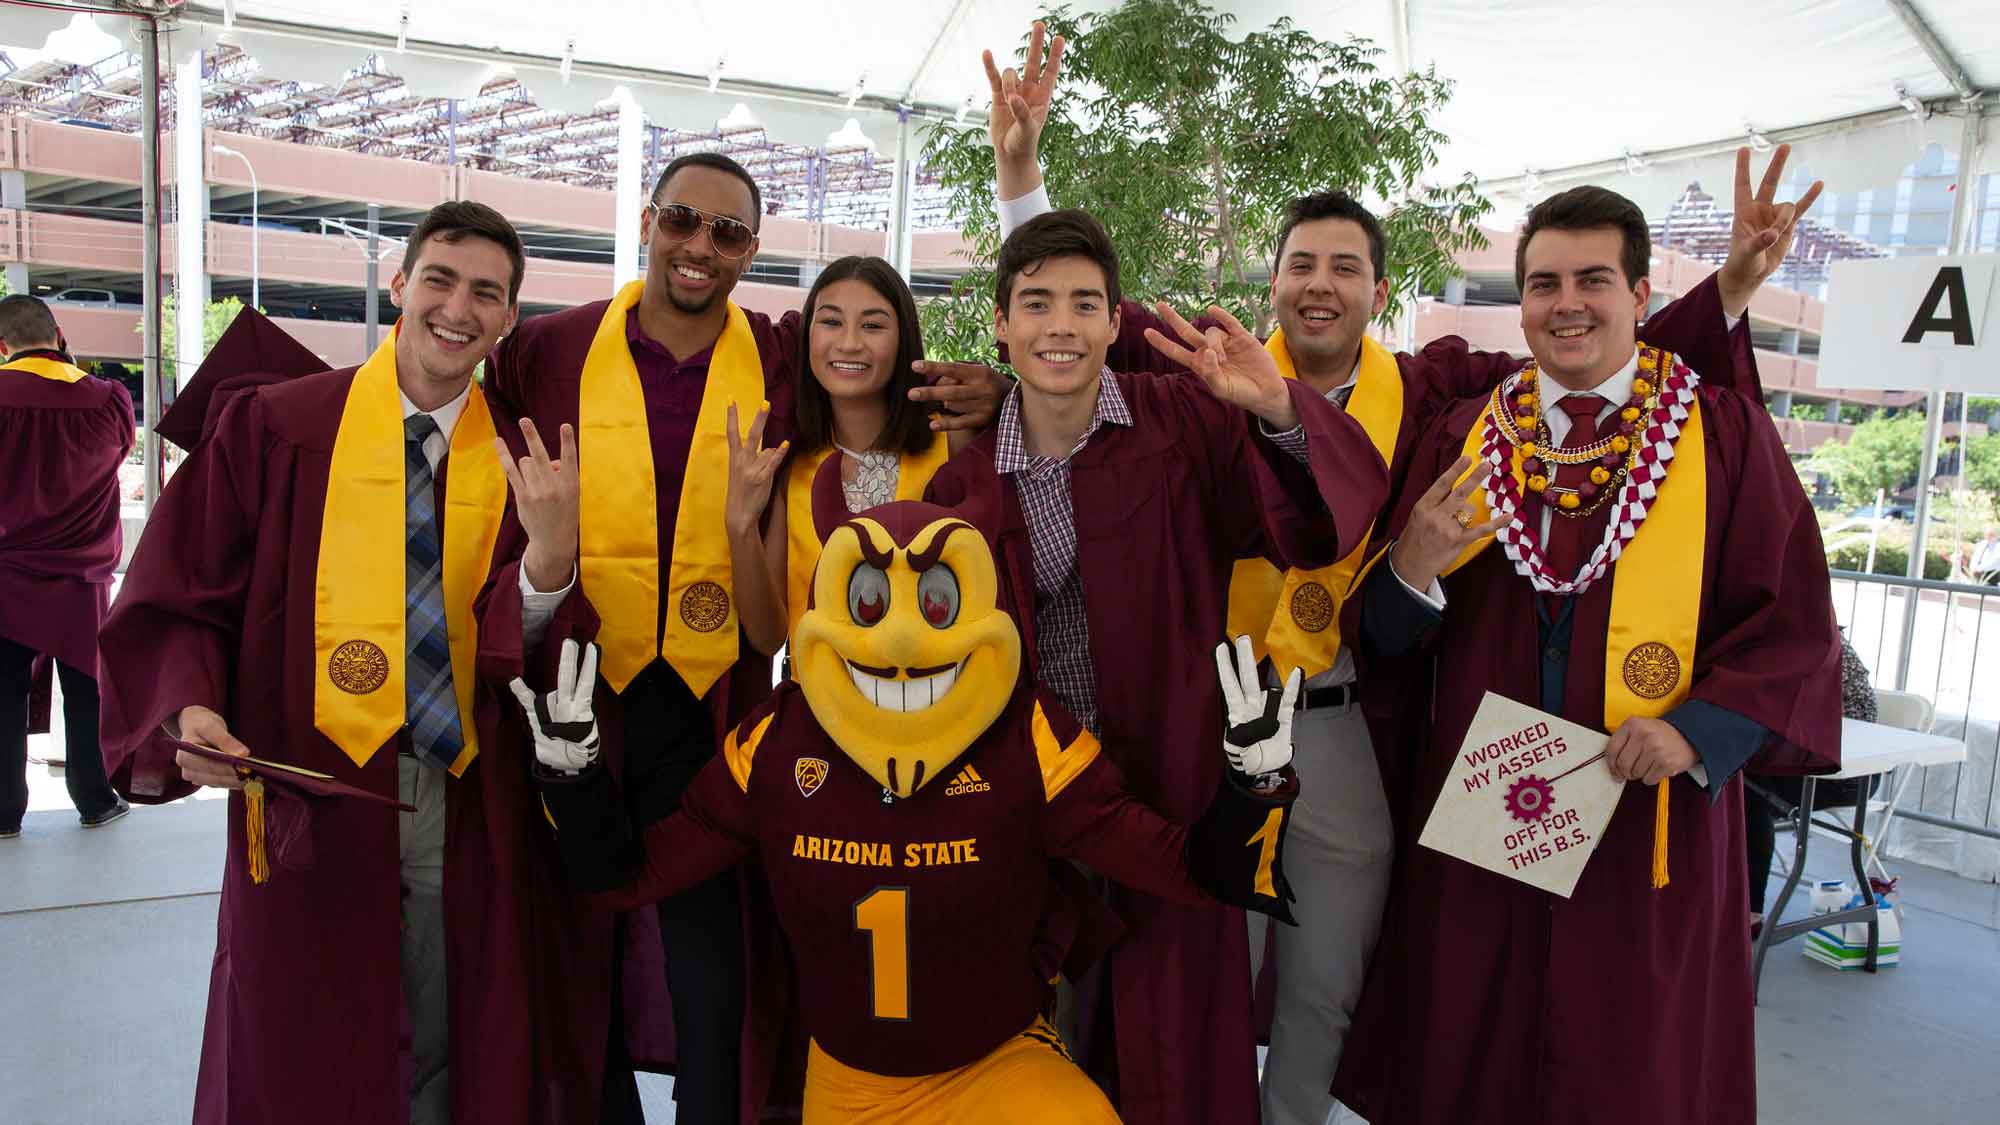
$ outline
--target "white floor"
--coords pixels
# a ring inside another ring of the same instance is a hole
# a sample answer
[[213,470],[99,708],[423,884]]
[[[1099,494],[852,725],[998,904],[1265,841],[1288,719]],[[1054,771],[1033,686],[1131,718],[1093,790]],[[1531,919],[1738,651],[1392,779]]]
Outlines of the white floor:
[[[136,809],[128,819],[100,830],[81,831],[59,781],[31,769],[32,807],[20,839],[0,843],[0,948],[6,986],[0,989],[0,1121],[10,1125],[137,1125],[188,1120],[214,927],[224,805],[212,799]],[[1839,973],[1804,960],[1796,943],[1772,952],[1758,1016],[1761,1118],[1777,1125],[1919,1125],[2000,1121],[2000,887],[1904,863],[1905,963],[1881,974]],[[671,1080],[648,1075],[642,1080],[651,1121],[672,1121]],[[1814,864],[1832,871],[1841,858],[1829,847]]]

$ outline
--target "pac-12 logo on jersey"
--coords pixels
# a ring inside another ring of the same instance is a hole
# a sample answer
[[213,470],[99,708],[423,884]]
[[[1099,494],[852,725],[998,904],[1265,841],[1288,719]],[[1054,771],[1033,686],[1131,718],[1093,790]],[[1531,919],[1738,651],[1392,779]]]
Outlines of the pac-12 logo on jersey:
[[988,791],[992,788],[991,784],[982,778],[974,766],[968,764],[956,775],[945,791],[946,796],[953,796]]
[[824,759],[812,757],[802,757],[795,761],[795,780],[802,797],[810,797],[823,783],[828,775],[829,763]]

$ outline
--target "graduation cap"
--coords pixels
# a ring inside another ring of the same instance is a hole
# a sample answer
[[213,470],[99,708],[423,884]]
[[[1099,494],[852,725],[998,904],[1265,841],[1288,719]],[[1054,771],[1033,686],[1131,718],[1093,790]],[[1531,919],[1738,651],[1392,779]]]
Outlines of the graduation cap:
[[312,869],[316,859],[311,824],[314,804],[335,799],[354,799],[382,805],[400,811],[416,812],[414,807],[340,781],[327,773],[253,757],[244,757],[180,739],[168,739],[177,749],[234,767],[245,778],[246,822],[251,880],[258,885],[270,879],[270,859],[285,868],[297,871]]
[[327,370],[327,363],[257,310],[247,307],[240,311],[165,413],[156,430],[183,450],[192,451],[210,431],[226,403],[241,391]]

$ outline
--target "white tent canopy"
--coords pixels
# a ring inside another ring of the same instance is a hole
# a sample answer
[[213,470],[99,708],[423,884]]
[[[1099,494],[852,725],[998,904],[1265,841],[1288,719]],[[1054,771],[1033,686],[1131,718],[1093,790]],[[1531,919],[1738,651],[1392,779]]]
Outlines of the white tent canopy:
[[[1971,172],[2000,170],[2000,144],[1981,145],[1985,118],[2000,110],[2000,29],[1992,0],[1389,0],[1214,0],[1240,35],[1284,18],[1321,37],[1364,36],[1382,46],[1384,70],[1435,68],[1458,87],[1437,125],[1451,138],[1434,174],[1442,182],[1471,172],[1507,210],[1582,178],[1614,186],[1657,215],[1694,179],[1720,189],[1730,149],[1745,140],[1795,140],[1791,193],[1814,175],[1845,192],[1891,184],[1932,143],[1971,159]],[[983,113],[988,95],[979,50],[1011,51],[1044,3],[1037,0],[568,0],[201,0],[181,6],[163,53],[175,60],[228,41],[286,80],[337,85],[369,56],[420,95],[465,98],[505,71],[546,108],[579,113],[615,99],[656,124],[701,129],[749,115],[772,141],[816,147],[857,134],[896,157],[899,196],[907,197],[912,120]],[[0,2],[0,44],[58,50],[72,12]],[[129,15],[98,15],[97,27],[124,43],[134,30]],[[890,250],[907,242],[907,202],[892,204]],[[637,191],[635,161],[620,160],[620,192]],[[125,0],[111,6],[171,8],[170,0]],[[1080,0],[1077,10],[1107,10],[1118,0]],[[636,230],[620,229],[620,245],[636,242]],[[149,185],[148,224],[158,223]]]
[[[1692,179],[1719,182],[1725,168],[1714,155],[1752,135],[1781,139],[1805,129],[1796,166],[1853,191],[1887,184],[1930,143],[1956,152],[1963,132],[1955,123],[1896,111],[1900,103],[1955,111],[1966,91],[2000,86],[2000,23],[1991,0],[1844,0],[1747,4],[1739,0],[1217,0],[1239,35],[1283,17],[1321,37],[1363,36],[1380,45],[1384,69],[1435,67],[1458,87],[1438,124],[1452,139],[1435,172],[1440,181],[1474,173],[1505,202],[1544,194],[1544,185],[1585,177],[1619,187],[1656,214]],[[977,59],[981,48],[1012,49],[1043,4],[1034,0],[699,0],[569,0],[560,4],[486,0],[204,0],[186,5],[169,57],[229,41],[258,59],[268,74],[334,86],[370,55],[419,95],[468,98],[498,73],[512,73],[546,108],[585,113],[624,88],[652,123],[699,129],[754,119],[774,142],[819,147],[835,134],[894,151],[902,112],[928,118],[984,113],[988,93]],[[0,8],[0,43],[38,48],[67,25],[71,13],[9,4]],[[125,16],[100,16],[99,26],[124,41],[131,26]],[[2000,145],[1991,145],[1979,171],[2000,170]],[[1109,9],[1117,0],[1083,0],[1079,10]],[[1927,32],[1949,62],[1942,64],[1923,41]]]
[[[1820,2],[1746,3],[1741,0],[1506,0],[1219,0],[1239,35],[1283,17],[1322,37],[1365,36],[1384,48],[1384,68],[1433,66],[1457,83],[1457,95],[1440,123],[1453,142],[1440,159],[1440,179],[1468,172],[1493,181],[1746,137],[1897,107],[1899,88],[1919,102],[1959,96],[1899,8],[1917,12],[1975,89],[2000,84],[2000,21],[1990,0],[1824,0]],[[700,127],[745,104],[776,141],[820,145],[851,118],[883,150],[894,146],[897,105],[931,116],[984,111],[988,94],[977,58],[981,48],[1011,49],[1043,4],[1029,0],[681,0],[572,0],[559,4],[493,0],[205,0],[186,9],[215,35],[229,34],[273,73],[334,83],[366,54],[403,42],[403,53],[384,62],[421,93],[464,94],[505,65],[545,104],[558,108],[596,105],[623,83],[654,122]],[[1912,122],[1895,143],[1914,154],[1930,139]],[[1085,0],[1080,10],[1112,8],[1114,0]],[[1955,147],[1957,130],[1946,127],[1941,140]]]

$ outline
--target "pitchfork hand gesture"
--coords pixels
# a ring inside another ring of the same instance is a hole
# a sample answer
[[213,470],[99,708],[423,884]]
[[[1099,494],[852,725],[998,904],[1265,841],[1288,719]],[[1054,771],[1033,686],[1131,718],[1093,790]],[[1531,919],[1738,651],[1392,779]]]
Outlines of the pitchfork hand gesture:
[[769,409],[761,405],[753,417],[747,438],[739,438],[739,420],[736,403],[732,402],[726,410],[729,473],[725,509],[725,529],[732,536],[755,535],[773,491],[775,479],[789,446],[788,440],[776,447],[764,448],[763,441]]
[[1145,337],[1160,354],[1194,372],[1216,398],[1254,414],[1263,419],[1272,431],[1283,433],[1300,425],[1287,384],[1265,346],[1225,309],[1212,305],[1207,312],[1218,324],[1202,333],[1163,301],[1155,306],[1162,320],[1188,345],[1184,348],[1154,328],[1145,329]]
[[1022,73],[1010,68],[1000,70],[990,49],[982,55],[992,94],[988,131],[996,158],[997,186],[1001,199],[1013,199],[1028,194],[1042,183],[1038,159],[1039,137],[1046,123],[1066,41],[1057,35],[1044,51],[1045,25],[1039,20],[1033,24]]
[[1732,317],[1743,316],[1755,291],[1777,270],[1792,246],[1798,220],[1807,214],[1824,188],[1822,181],[1814,181],[1796,202],[1774,203],[1776,190],[1791,149],[1789,145],[1779,145],[1754,195],[1750,188],[1751,150],[1745,146],[1737,151],[1734,194],[1734,209],[1729,256],[1716,276],[1725,312]]
[[994,151],[1004,159],[1033,161],[1036,157],[1039,136],[1046,122],[1066,40],[1058,34],[1044,49],[1045,25],[1040,21],[1034,21],[1022,73],[1011,68],[1000,70],[990,49],[981,55],[991,87],[992,103],[989,119],[989,132]]
[[521,564],[531,585],[539,591],[555,592],[571,580],[578,552],[580,496],[577,441],[574,427],[567,423],[559,427],[561,458],[552,459],[533,421],[525,418],[519,423],[528,455],[516,460],[502,438],[494,438],[502,470],[514,495],[517,516],[530,541]]
[[1497,531],[1509,521],[1504,515],[1477,522],[1469,501],[1471,494],[1487,480],[1485,471],[1468,472],[1474,464],[1472,457],[1463,455],[1416,501],[1402,535],[1392,547],[1389,561],[1396,575],[1415,590],[1426,590],[1466,548]]

